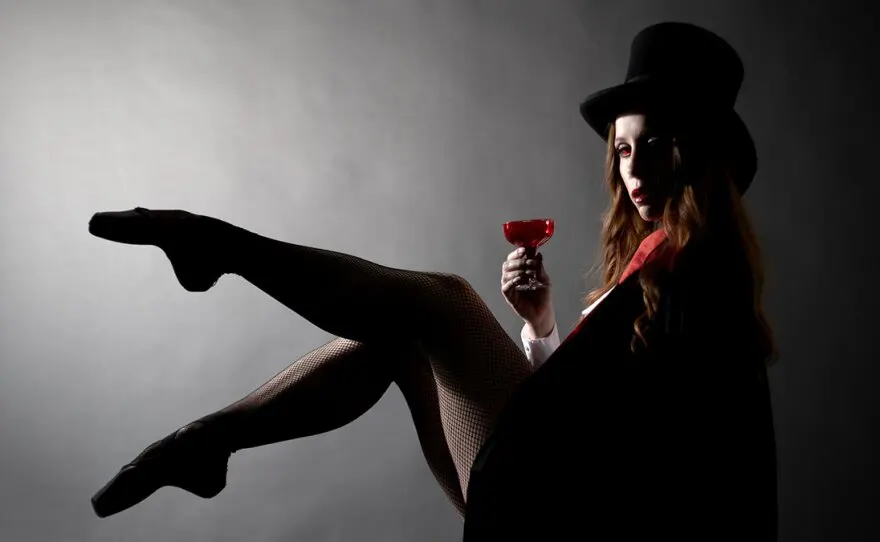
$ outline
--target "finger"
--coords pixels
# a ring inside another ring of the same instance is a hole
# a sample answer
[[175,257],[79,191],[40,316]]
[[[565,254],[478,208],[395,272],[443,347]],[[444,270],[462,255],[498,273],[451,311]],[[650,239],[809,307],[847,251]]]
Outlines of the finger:
[[545,273],[546,269],[543,263],[543,260],[539,258],[536,264],[535,269],[540,273]]
[[502,267],[504,270],[511,271],[517,270],[523,268],[525,264],[525,258],[517,258],[515,259],[505,261]]
[[549,277],[543,267],[539,269],[537,274],[538,278],[541,282],[549,282]]
[[506,260],[510,260],[519,258],[525,255],[525,250],[522,248],[518,248],[513,251],[509,253],[506,259]]
[[548,274],[547,274],[543,269],[538,272],[537,279],[541,282],[549,286],[551,284],[551,280]]
[[516,271],[513,271],[502,274],[502,282],[506,282],[514,279],[514,278],[523,276],[524,272],[520,270]]
[[502,284],[502,292],[506,294],[518,283],[522,282],[522,276],[517,276],[507,281]]

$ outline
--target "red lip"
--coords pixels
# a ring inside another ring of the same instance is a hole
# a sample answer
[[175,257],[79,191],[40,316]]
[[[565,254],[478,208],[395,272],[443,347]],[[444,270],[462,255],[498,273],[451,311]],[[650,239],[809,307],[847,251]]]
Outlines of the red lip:
[[647,192],[640,188],[636,188],[631,192],[631,196],[634,202],[638,204],[642,204],[651,199],[653,193]]
[[639,188],[635,188],[631,193],[631,197],[635,200],[643,200],[650,196],[650,195],[643,190]]

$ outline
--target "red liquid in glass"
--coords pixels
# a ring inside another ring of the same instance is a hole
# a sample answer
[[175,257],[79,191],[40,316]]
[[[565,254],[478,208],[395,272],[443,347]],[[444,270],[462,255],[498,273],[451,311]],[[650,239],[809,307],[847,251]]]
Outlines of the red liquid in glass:
[[531,220],[520,220],[507,222],[503,224],[503,229],[505,237],[512,245],[535,249],[542,245],[552,237],[555,228],[553,219],[535,219]]

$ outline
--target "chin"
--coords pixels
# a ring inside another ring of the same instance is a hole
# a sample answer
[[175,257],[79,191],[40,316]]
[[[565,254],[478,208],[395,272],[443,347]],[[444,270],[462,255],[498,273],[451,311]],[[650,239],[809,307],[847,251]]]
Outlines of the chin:
[[658,220],[662,218],[662,212],[660,213],[656,212],[656,210],[643,207],[639,207],[638,210],[640,216],[644,221],[649,222],[653,222]]

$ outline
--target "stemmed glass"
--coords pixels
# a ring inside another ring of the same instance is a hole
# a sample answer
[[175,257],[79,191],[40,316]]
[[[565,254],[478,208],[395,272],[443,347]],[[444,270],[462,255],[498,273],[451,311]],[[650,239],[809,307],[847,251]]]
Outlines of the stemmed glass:
[[[504,222],[503,227],[504,235],[507,241],[516,246],[525,248],[527,258],[534,258],[537,252],[537,248],[546,243],[552,236],[555,229],[554,220],[547,218],[538,219],[518,220]],[[530,277],[526,284],[519,284],[514,288],[519,291],[534,290],[546,286],[534,277]]]

